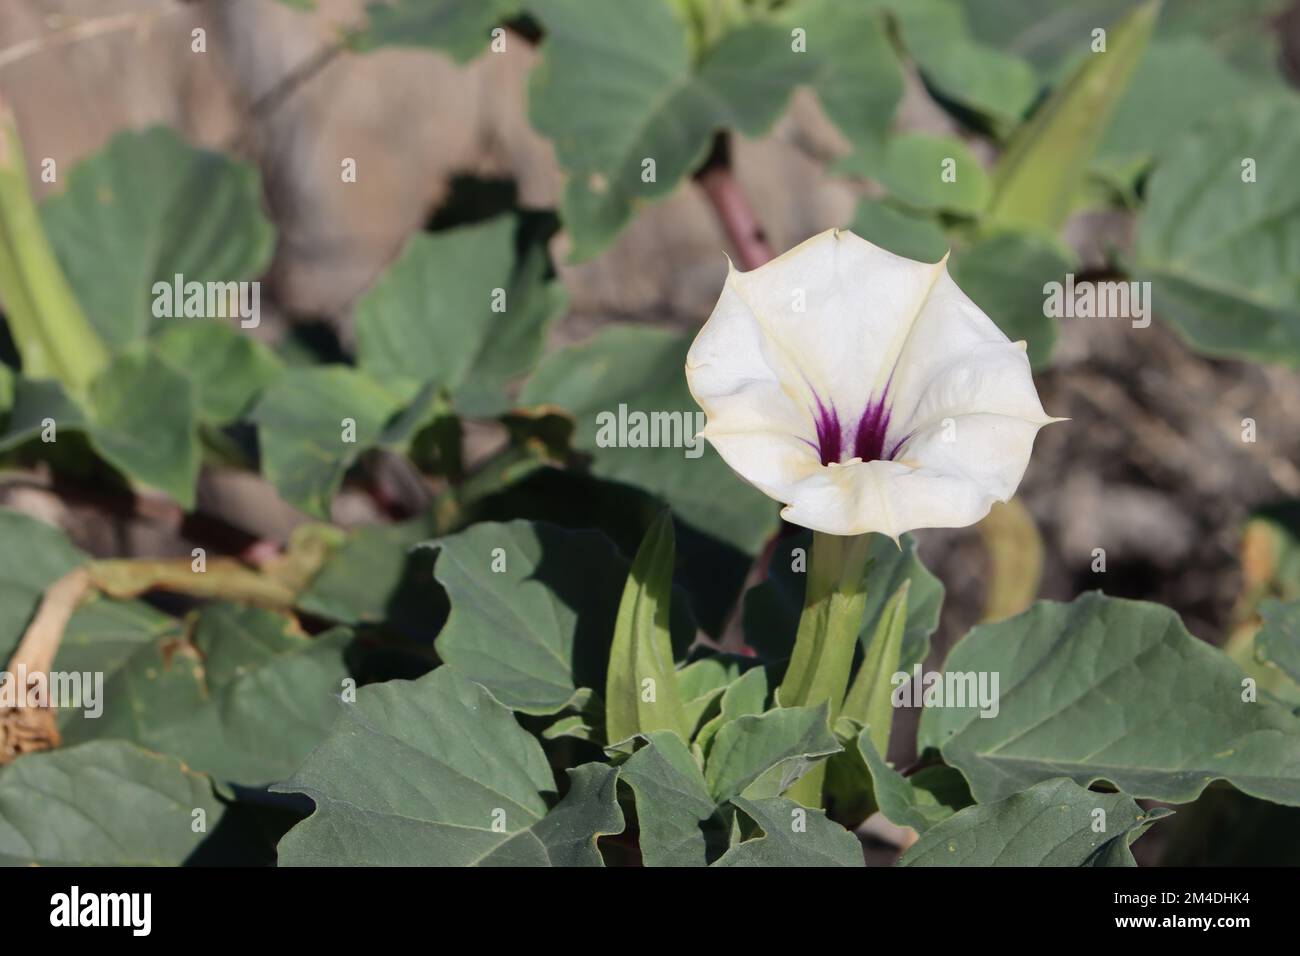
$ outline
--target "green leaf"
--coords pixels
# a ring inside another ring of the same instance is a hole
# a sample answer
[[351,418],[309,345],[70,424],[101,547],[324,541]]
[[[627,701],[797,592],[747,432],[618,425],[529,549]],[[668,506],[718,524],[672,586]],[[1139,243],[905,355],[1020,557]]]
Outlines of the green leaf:
[[[263,610],[219,603],[207,606],[197,615],[191,642],[174,633],[123,650],[120,632],[107,628],[81,629],[77,649],[80,659],[99,657],[105,677],[102,715],[88,717],[83,710],[71,711],[60,724],[65,741],[72,743],[98,739],[123,739],[182,759],[189,766],[221,780],[252,786],[275,782],[291,773],[331,728],[348,673],[342,657],[352,634],[340,628],[310,639],[298,630],[292,618]],[[55,666],[63,667],[62,652]]]
[[[907,671],[928,653],[929,637],[937,626],[944,593],[942,583],[926,569],[917,556],[915,538],[903,534],[899,547],[883,536],[875,535],[872,540],[868,576],[867,603],[860,638],[864,651],[870,646],[886,602],[905,580],[911,580],[907,606],[907,622],[899,668]],[[806,562],[810,550],[811,534],[802,532],[781,541],[773,552],[766,581],[748,591],[745,596],[743,618],[746,642],[769,661],[778,661],[790,655],[802,605]]]
[[357,50],[364,53],[388,45],[429,47],[446,53],[459,63],[466,63],[483,51],[487,44],[493,27],[517,14],[522,0],[382,0],[367,4],[368,23],[353,41]]
[[800,782],[799,789],[788,792],[787,796],[808,804],[814,803],[825,808],[832,819],[849,829],[856,829],[878,809],[874,798],[871,774],[855,743],[863,728],[860,721],[842,716],[835,721],[834,732],[844,749],[827,760],[819,782],[811,773]]
[[278,847],[281,865],[475,865],[486,861],[548,815],[544,793],[556,790],[542,747],[487,690],[444,667],[415,682],[396,680],[360,688],[355,703],[346,703],[332,731],[287,782],[273,789],[307,794],[316,804],[315,812],[286,835]]
[[[1300,161],[1300,102],[1271,100],[1221,118],[1191,134],[1166,152],[1149,182],[1147,205],[1139,222],[1133,273],[1151,282],[1151,298],[1162,318],[1169,319],[1192,346],[1209,354],[1300,364],[1300,268],[1290,251],[1300,238],[1300,180],[1290,172]],[[1256,182],[1244,182],[1246,160],[1256,164]]]
[[[702,774],[697,758],[677,734],[668,730],[641,735],[646,742],[620,766],[620,779],[632,788],[636,801],[642,857],[647,866],[703,866],[717,859],[726,847],[733,817],[729,802],[746,809],[742,794],[766,803],[762,798],[776,795],[817,760],[839,748],[826,726],[826,708],[778,708],[761,715],[741,717],[721,727]],[[809,822],[812,833],[820,833],[819,825]]]
[[[146,751],[128,743],[105,741],[23,756],[0,771],[0,863],[13,866],[175,866],[184,863],[220,824],[226,807],[215,797],[210,781],[175,759]],[[205,828],[195,833],[196,811],[203,811]]]
[[787,30],[798,28],[804,30],[808,56],[816,60],[816,70],[809,80],[827,114],[845,136],[853,143],[877,142],[887,134],[903,92],[902,73],[885,28],[880,11],[867,4],[846,4],[837,0],[804,0],[784,10],[780,18]]
[[[812,76],[818,65],[815,59],[793,53],[788,32],[772,24],[747,24],[725,35],[693,64],[685,26],[664,0],[609,0],[595,5],[582,0],[533,0],[528,7],[546,28],[541,61],[530,79],[530,115],[533,127],[552,140],[567,178],[560,214],[572,238],[572,259],[580,262],[601,252],[627,223],[637,205],[666,196],[704,160],[716,129],[735,128],[750,136],[761,134],[777,117],[794,86]],[[654,160],[653,178],[643,161]]]
[[986,115],[1000,127],[1007,128],[1016,123],[1032,103],[1038,92],[1038,82],[1031,67],[1019,58],[982,43],[970,34],[960,5],[949,0],[902,0],[888,4],[899,22],[904,43],[927,81],[943,98]]
[[896,201],[920,210],[947,211],[966,216],[977,216],[988,203],[990,195],[989,179],[977,157],[961,140],[955,137],[906,133],[891,136],[882,143],[864,143],[852,154],[836,163],[835,170],[845,174],[865,176],[877,180],[889,190]]
[[1259,612],[1264,624],[1255,639],[1255,650],[1258,657],[1281,670],[1295,682],[1300,684],[1300,600],[1283,603],[1270,599],[1260,603]]
[[948,252],[949,244],[943,230],[936,221],[911,212],[885,201],[864,199],[859,202],[850,230],[861,237],[900,256],[920,261],[937,262]]
[[960,0],[970,32],[978,41],[1008,52],[1031,63],[1044,81],[1055,83],[1070,73],[1080,60],[1089,55],[1093,29],[1109,26],[1132,6],[1133,0],[1001,0],[996,5],[979,0]]
[[[611,644],[605,684],[606,736],[612,744],[640,734],[661,730],[675,731],[684,742],[690,738],[690,728],[678,688],[670,630],[670,614],[675,547],[671,514],[666,508],[649,530],[632,565],[619,606]],[[650,699],[646,700],[646,681],[650,681]]]
[[1126,793],[1094,793],[1063,777],[1041,782],[1030,789],[998,801],[969,807],[929,828],[901,858],[899,866],[1134,866],[1129,845],[1154,822],[1171,812],[1163,809],[1145,811]]
[[[512,709],[531,714],[553,714],[570,704],[583,689],[605,688],[610,643],[628,574],[628,564],[604,536],[595,531],[569,531],[542,524],[519,521],[501,524],[481,522],[460,533],[429,542],[439,551],[433,574],[448,594],[451,612],[435,646],[446,666],[490,689],[494,696]],[[672,635],[677,654],[683,654],[694,637],[694,627],[683,601],[674,601]]]
[[356,308],[357,352],[360,369],[392,388],[413,391],[428,383],[452,396],[458,409],[466,414],[489,416],[505,411],[509,404],[504,388],[509,381],[529,371],[540,357],[547,327],[565,308],[568,301],[559,283],[545,281],[546,258],[536,245],[515,265],[515,218],[504,216],[483,223],[432,234],[420,232],[411,239],[400,257],[361,299]]
[[167,324],[155,339],[155,349],[161,358],[190,381],[193,387],[200,416],[206,424],[222,426],[240,419],[251,407],[258,395],[279,373],[283,366],[279,358],[262,344],[225,323],[208,321]]
[[[69,432],[86,434],[94,451],[132,481],[166,492],[187,510],[193,507],[200,460],[196,401],[191,383],[171,366],[151,354],[136,349],[118,356],[91,385],[85,408],[73,401],[56,381],[17,379],[14,405],[0,442],[0,453],[52,433],[52,445]],[[47,423],[53,422],[53,432],[47,432]]]
[[718,731],[727,724],[743,716],[761,714],[766,710],[769,696],[769,689],[766,671],[761,667],[754,667],[738,677],[724,689],[719,699],[718,713],[699,729],[693,742],[706,755],[711,753],[712,743]]
[[328,520],[330,503],[345,474],[362,452],[380,443],[386,423],[402,408],[402,400],[361,372],[343,365],[287,369],[265,391],[250,416],[258,425],[263,472],[285,500],[313,516]]
[[865,865],[861,845],[853,834],[828,819],[822,811],[803,807],[793,801],[778,797],[751,799],[737,797],[731,801],[763,831],[763,836],[747,840],[734,846],[713,865],[721,867],[824,866],[860,867]]
[[[502,469],[462,512],[467,521],[527,519],[575,529],[594,528],[606,533],[624,555],[634,556],[646,532],[664,506],[664,502],[645,489],[623,482],[601,479],[580,468],[562,469],[550,466],[528,467],[525,463],[516,474],[511,466]],[[714,637],[719,637],[727,627],[753,564],[753,556],[721,542],[674,515],[677,558],[676,580],[688,594],[690,607],[701,627]],[[565,443],[572,429],[564,414],[554,409],[544,414],[548,425],[562,426]]]
[[1214,115],[1239,108],[1260,91],[1260,85],[1228,66],[1210,44],[1198,37],[1184,37],[1170,40],[1154,39],[1140,62],[1126,92],[1116,108],[1092,164],[1092,170],[1130,194],[1139,175],[1187,131]]
[[683,740],[672,731],[655,731],[644,735],[646,743],[619,767],[619,779],[633,789],[639,825],[639,843],[644,866],[704,866],[723,852],[727,844],[728,822],[709,790],[700,767]]
[[1257,301],[1265,292],[1257,287],[1218,288],[1210,284],[1215,277],[1195,278],[1176,273],[1185,266],[1137,266],[1141,276],[1151,283],[1149,298],[1153,301],[1160,317],[1171,322],[1189,346],[1206,355],[1285,364],[1293,367],[1300,363],[1300,306],[1290,301],[1275,305]]
[[[592,456],[591,469],[597,476],[641,487],[659,495],[672,509],[678,520],[753,557],[778,526],[776,502],[741,482],[710,446],[696,436],[704,421],[688,390],[683,369],[691,338],[648,326],[610,325],[585,343],[548,355],[523,388],[518,401],[525,406],[553,404],[569,412],[575,420],[574,448]],[[631,415],[660,416],[637,432]],[[617,430],[621,414],[628,424],[621,448]],[[631,447],[644,440],[659,447]]]
[[698,729],[703,719],[715,716],[726,691],[741,675],[746,665],[754,663],[747,658],[731,655],[713,654],[690,662],[677,671],[677,685],[689,726]]
[[869,771],[875,803],[886,818],[897,825],[909,827],[921,834],[972,803],[965,781],[956,771],[946,767],[934,768],[938,773],[930,773],[928,782],[921,777],[927,770],[919,771],[910,778],[905,778],[888,764],[872,742],[868,727],[857,737],[857,751]]
[[32,379],[19,376],[14,380],[12,405],[5,426],[5,431],[0,437],[0,452],[11,451],[45,432],[47,419],[54,420],[56,441],[58,430],[84,431],[86,423],[85,413],[67,394],[62,386],[56,380]]
[[[974,35],[982,41],[1022,56],[1036,66],[1047,81],[1067,74],[1080,60],[1091,55],[1092,30],[1109,26],[1132,7],[1132,0],[999,0],[998,4],[979,0],[961,0]],[[1193,36],[1208,42],[1237,67],[1255,73],[1276,74],[1276,33],[1270,21],[1285,8],[1289,0],[1238,0],[1228,5],[1219,0],[1177,0],[1163,5],[1156,34],[1159,38],[1176,39]]]
[[821,759],[842,749],[827,725],[828,706],[822,704],[816,707],[780,707],[760,715],[742,716],[724,725],[716,734],[705,770],[705,778],[710,793],[719,804],[741,795],[754,798],[779,795]]
[[1044,314],[1045,285],[1054,281],[1062,283],[1072,264],[1055,242],[1029,233],[1008,232],[978,241],[956,254],[949,265],[950,273],[959,286],[999,327],[1012,341],[1026,340],[1030,365],[1037,370],[1048,366],[1057,334],[1057,320]]
[[993,195],[985,215],[990,229],[1019,229],[1054,234],[1062,226],[1072,210],[1097,147],[1145,49],[1159,8],[1158,0],[1148,0],[1108,31],[1106,52],[1091,54],[1012,137],[993,174]]
[[110,346],[121,347],[144,339],[152,321],[155,282],[171,284],[179,273],[187,282],[255,280],[270,264],[275,232],[261,209],[261,185],[255,167],[189,145],[165,127],[145,131],[120,133],[104,149],[72,170],[66,191],[42,204],[42,214],[50,240],[91,323]]
[[411,549],[439,532],[437,522],[430,513],[398,523],[358,527],[325,563],[296,600],[301,611],[332,621],[353,625],[385,625],[401,635],[426,644],[432,642],[446,615],[445,603],[430,585],[432,557],[427,551]]
[[1246,793],[1289,805],[1300,805],[1300,719],[1266,698],[1248,702],[1242,671],[1223,652],[1191,636],[1173,611],[1160,605],[1112,598],[1091,591],[1068,604],[1041,601],[1016,618],[976,628],[954,648],[944,667],[948,673],[999,674],[997,716],[980,717],[978,707],[925,707],[919,733],[918,748],[939,747],[946,763],[963,771],[978,801],[994,801],[1052,777],[1068,776],[1083,786],[1103,780],[1136,797],[1178,802],[1194,800],[1211,781],[1225,779]]
[[616,786],[618,771],[606,764],[589,763],[569,770],[570,788],[567,794],[545,817],[492,851],[477,864],[484,866],[585,867],[603,867],[604,863],[597,845],[598,837],[622,833],[625,821],[617,801]]
[[[94,595],[78,606],[67,623],[55,662],[55,669],[66,672],[101,672],[108,676],[126,664],[130,657],[144,647],[153,644],[176,629],[177,620],[140,601],[122,601]],[[77,718],[74,712],[60,714],[62,724]]]
[[1279,68],[1280,62],[1278,19],[1286,10],[1288,0],[1244,0],[1228,5],[1212,0],[1180,0],[1166,4],[1162,14],[1160,28],[1162,33],[1171,37],[1192,35],[1204,37],[1236,68],[1258,80],[1281,87],[1287,83]]
[[0,547],[0,663],[7,661],[17,646],[46,589],[66,574],[85,564],[87,557],[72,545],[60,530],[17,511],[0,508],[0,542],[21,542],[22,547]]
[[133,480],[166,492],[186,510],[193,509],[200,461],[200,451],[197,430],[198,407],[190,381],[155,356],[131,351],[118,357],[92,385],[88,405],[87,430],[91,444],[103,458]]

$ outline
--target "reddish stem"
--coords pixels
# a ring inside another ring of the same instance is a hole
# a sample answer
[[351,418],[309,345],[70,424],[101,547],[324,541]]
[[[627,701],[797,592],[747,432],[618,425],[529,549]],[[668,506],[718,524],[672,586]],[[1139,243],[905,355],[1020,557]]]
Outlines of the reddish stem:
[[696,177],[709,200],[735,249],[743,269],[748,271],[764,264],[774,257],[771,247],[746,195],[736,179],[729,164],[725,161],[708,164]]

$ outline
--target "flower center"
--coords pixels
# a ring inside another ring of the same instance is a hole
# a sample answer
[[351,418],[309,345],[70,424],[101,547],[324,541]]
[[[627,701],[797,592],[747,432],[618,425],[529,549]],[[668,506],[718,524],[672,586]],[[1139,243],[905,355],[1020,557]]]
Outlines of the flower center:
[[822,465],[838,464],[847,458],[857,458],[864,462],[880,460],[892,460],[908,436],[888,444],[891,407],[888,401],[888,385],[879,398],[869,400],[850,436],[846,434],[833,404],[828,406],[814,393],[815,408],[814,420],[817,437],[816,446]]

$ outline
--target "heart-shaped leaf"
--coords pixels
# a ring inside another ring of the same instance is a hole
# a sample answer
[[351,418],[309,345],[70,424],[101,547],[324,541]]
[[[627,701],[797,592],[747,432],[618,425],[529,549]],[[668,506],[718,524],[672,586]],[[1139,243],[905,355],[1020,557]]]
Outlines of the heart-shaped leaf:
[[720,867],[800,867],[821,866],[860,867],[865,865],[861,845],[853,834],[827,818],[823,811],[804,807],[788,799],[777,797],[750,799],[738,797],[731,802],[762,830],[763,835],[746,840],[732,847],[714,865]]
[[348,469],[364,451],[377,445],[383,440],[385,425],[404,407],[401,398],[358,370],[343,365],[287,368],[263,394],[250,417],[258,424],[263,472],[285,499],[314,517],[328,519],[330,503]]
[[[501,524],[481,522],[463,532],[429,543],[439,551],[433,573],[446,592],[452,609],[435,646],[446,666],[488,688],[496,698],[513,709],[532,714],[552,714],[571,704],[583,689],[605,689],[611,639],[629,569],[627,563],[603,534],[591,531],[570,531],[542,524],[519,521]],[[694,638],[694,626],[683,599],[673,601],[672,643],[679,657]]]
[[922,834],[936,824],[951,817],[955,812],[972,803],[968,788],[958,772],[947,767],[924,768],[906,779],[885,761],[871,740],[869,729],[864,729],[857,738],[857,749],[871,777],[874,802],[887,819],[900,826],[907,826]]
[[816,707],[779,707],[759,715],[742,716],[722,726],[715,736],[704,773],[710,793],[719,804],[741,795],[756,798],[780,795],[819,760],[842,749],[827,725],[828,707],[823,703]]
[[198,408],[193,386],[185,376],[153,354],[137,349],[118,355],[91,385],[85,408],[73,401],[58,383],[51,380],[18,380],[5,434],[0,435],[0,452],[40,438],[42,442],[53,444],[69,433],[85,433],[96,452],[133,482],[165,491],[186,509],[193,508],[200,453],[197,429]]
[[177,866],[189,859],[220,823],[226,808],[214,793],[210,781],[175,759],[149,752],[127,742],[105,741],[23,756],[0,771],[0,863],[16,866]]
[[90,321],[106,342],[117,348],[143,340],[153,321],[154,283],[173,285],[178,274],[187,283],[229,282],[256,279],[270,263],[275,232],[261,209],[261,183],[254,167],[187,144],[172,131],[161,127],[141,132],[124,132],[70,173],[66,191],[44,203],[41,209],[48,236]]
[[96,622],[69,622],[75,641],[61,651],[54,667],[62,669],[92,660],[105,675],[102,715],[79,710],[65,713],[60,730],[68,743],[102,739],[125,739],[184,760],[187,765],[221,780],[255,787],[280,780],[291,773],[331,728],[348,671],[342,657],[352,635],[342,628],[311,638],[298,631],[290,618],[268,611],[229,604],[211,604],[196,616],[191,640],[176,632],[123,649],[119,629]]
[[1042,601],[1015,618],[976,628],[955,647],[944,666],[947,674],[998,675],[1000,693],[992,716],[981,716],[980,707],[948,699],[944,707],[925,706],[919,733],[919,748],[940,747],[945,762],[962,770],[979,802],[997,800],[1049,778],[1067,776],[1084,786],[1103,780],[1136,797],[1182,802],[1193,801],[1212,780],[1225,779],[1244,792],[1287,805],[1300,805],[1300,718],[1260,694],[1257,700],[1241,670],[1221,651],[1190,636],[1173,610],[1150,603],[1110,598],[1093,591],[1068,604]]
[[391,389],[414,391],[427,384],[452,396],[456,407],[466,415],[497,415],[509,406],[503,387],[512,379],[529,371],[540,356],[547,327],[566,307],[567,299],[560,284],[544,280],[547,263],[543,251],[534,245],[516,265],[514,217],[500,217],[487,222],[439,232],[415,234],[398,259],[360,300],[356,310],[358,363],[365,372]]
[[192,383],[200,416],[205,423],[220,426],[235,422],[247,412],[258,395],[282,370],[282,363],[269,349],[229,324],[218,322],[169,323],[154,340],[157,354]]
[[1048,779],[1025,791],[992,803],[968,807],[929,828],[899,861],[902,866],[1135,866],[1129,845],[1153,823],[1171,812],[1163,809],[1145,811],[1124,793],[1104,794],[1086,790],[1067,778]]
[[1289,252],[1300,239],[1300,179],[1290,173],[1300,161],[1300,101],[1269,99],[1219,119],[1194,132],[1164,154],[1147,187],[1148,200],[1139,223],[1133,272],[1151,283],[1151,298],[1160,317],[1171,321],[1193,346],[1208,353],[1295,364],[1300,361],[1300,266]]
[[355,703],[346,703],[332,732],[289,781],[275,789],[305,793],[317,804],[315,813],[288,833],[279,845],[283,865],[486,865],[600,864],[594,842],[601,834],[621,832],[622,824],[609,768],[577,768],[568,797],[549,812],[544,795],[556,789],[542,746],[482,687],[443,667],[416,682],[392,681],[360,689]]
[[535,128],[552,140],[567,179],[560,213],[572,239],[572,258],[579,262],[601,252],[627,223],[637,205],[666,196],[704,160],[716,129],[734,127],[749,135],[759,135],[777,118],[794,86],[814,76],[817,60],[794,52],[788,31],[770,23],[749,23],[727,33],[693,62],[686,27],[665,0],[610,0],[595,5],[582,0],[533,0],[528,7],[546,29],[541,61],[530,81],[530,118]]
[[725,850],[728,840],[728,821],[708,789],[700,765],[680,737],[669,731],[656,731],[645,735],[646,743],[619,767],[619,777],[634,793],[640,832],[639,842],[643,864],[647,866],[705,866]]
[[[647,866],[703,866],[722,858],[731,838],[734,816],[733,805],[748,811],[747,797],[763,808],[815,763],[840,748],[826,725],[827,707],[777,708],[760,715],[742,716],[723,724],[702,770],[699,758],[675,732],[658,730],[641,736],[645,743],[619,767],[620,779],[632,788],[636,801],[642,858]],[[783,847],[778,833],[778,843],[771,851],[789,852],[793,845]],[[820,846],[820,825],[810,824]]]

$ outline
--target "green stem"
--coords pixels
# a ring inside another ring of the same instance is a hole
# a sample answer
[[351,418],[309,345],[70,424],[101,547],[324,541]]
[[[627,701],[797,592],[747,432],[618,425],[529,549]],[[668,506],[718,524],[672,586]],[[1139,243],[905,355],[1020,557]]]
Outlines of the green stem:
[[[828,703],[832,727],[843,703],[866,606],[866,575],[870,545],[870,535],[846,537],[816,532],[814,536],[807,577],[803,612],[800,618],[794,651],[776,699],[781,706],[813,706]],[[785,795],[807,806],[820,807],[826,764],[820,763],[799,780]]]
[[29,378],[55,378],[73,394],[83,394],[96,375],[107,365],[109,356],[107,348],[86,318],[56,258],[45,233],[29,187],[21,143],[13,116],[5,104],[0,100],[0,297],[3,301],[10,330],[22,358],[23,374]]
[[892,692],[894,687],[892,679],[898,670],[907,617],[907,602],[911,581],[909,577],[897,590],[883,609],[873,638],[845,699],[842,714],[868,728],[870,739],[882,757],[887,753],[893,717]]

